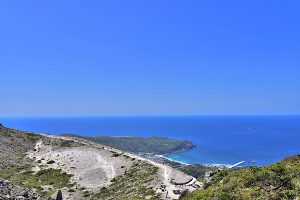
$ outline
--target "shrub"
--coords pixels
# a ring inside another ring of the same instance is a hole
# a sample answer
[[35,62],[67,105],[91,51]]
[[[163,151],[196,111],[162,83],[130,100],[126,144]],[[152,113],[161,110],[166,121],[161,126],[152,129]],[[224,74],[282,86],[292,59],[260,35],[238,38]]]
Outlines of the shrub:
[[52,160],[51,160],[46,163],[48,164],[54,164],[56,162]]

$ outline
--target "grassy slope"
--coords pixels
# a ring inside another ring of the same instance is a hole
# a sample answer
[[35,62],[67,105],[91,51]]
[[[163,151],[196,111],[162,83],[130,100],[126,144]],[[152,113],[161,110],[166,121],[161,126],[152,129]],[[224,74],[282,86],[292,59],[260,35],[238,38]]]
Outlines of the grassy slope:
[[125,199],[123,200],[132,199],[145,199],[146,197],[153,200],[155,199],[159,199],[157,195],[153,189],[149,185],[150,182],[154,180],[154,177],[157,172],[158,168],[148,163],[141,161],[137,161],[133,167],[131,168],[123,175],[115,177],[112,181],[112,184],[108,187],[104,187],[96,194],[91,198],[92,200],[105,199]]
[[[36,141],[40,139],[47,143],[53,142],[49,139],[39,135],[7,128],[0,126],[0,152],[1,150],[0,159],[0,178],[8,180],[12,183],[16,185],[22,186],[27,188],[36,189],[39,193],[44,194],[51,192],[66,186],[70,186],[70,179],[71,175],[64,173],[59,170],[49,169],[42,170],[35,174],[31,170],[33,161],[29,160],[25,155],[27,151],[34,149]],[[49,186],[53,191],[43,191],[42,186]],[[61,145],[64,144],[60,141],[54,141],[55,145]]]
[[[46,144],[52,145],[53,148],[70,147],[74,146],[71,141],[62,141],[58,139],[51,139],[35,134],[7,128],[0,126],[0,148],[1,152],[0,157],[0,178],[8,180],[12,183],[27,188],[36,189],[38,193],[42,194],[43,196],[41,200],[46,199],[60,188],[73,186],[70,182],[71,175],[55,169],[43,169],[36,173],[31,172],[33,161],[26,158],[25,153],[34,149],[36,142],[41,139]],[[155,177],[158,168],[145,162],[135,161],[137,163],[123,175],[115,177],[112,182],[107,188],[103,188],[97,193],[92,196],[93,199],[144,199],[148,197],[152,199],[158,199],[157,195],[153,189],[149,186]],[[83,196],[89,198],[90,194],[83,190],[82,189]],[[46,185],[50,189],[48,190],[42,189]]]
[[75,135],[69,135],[67,136],[79,137],[85,139],[90,140],[97,143],[102,144],[128,152],[139,153],[143,153],[164,154],[171,153],[177,151],[185,150],[189,149],[193,147],[193,145],[191,141],[181,140],[176,140],[167,138],[159,137],[150,137],[146,138],[142,137],[113,137],[105,136],[87,137]]
[[28,151],[33,149],[37,140],[41,138],[37,135],[30,133],[26,133],[12,129],[9,129],[2,126],[0,126],[0,152],[1,150],[0,158],[1,162],[0,163],[0,169],[2,169],[6,167],[11,164],[20,165],[29,164],[30,162],[26,159],[24,158],[24,154]]
[[[300,198],[300,155],[287,158],[277,163],[264,167],[253,167],[245,168],[234,171],[223,170],[215,174],[213,181],[205,185],[205,189],[196,191],[184,198],[185,199],[243,199],[293,199]],[[34,174],[30,171],[32,162],[25,157],[26,152],[33,149],[35,144],[42,136],[6,128],[0,125],[0,160],[0,178],[7,179],[16,184],[25,186],[31,188],[35,188],[42,191],[41,186],[48,185],[55,189],[69,185],[70,175],[62,173],[58,170],[47,170]],[[99,193],[95,194],[94,199],[100,199],[117,197],[117,199],[142,198],[151,195],[153,199],[157,198],[150,187],[148,188],[147,183],[152,180],[156,170],[154,166],[149,165],[146,163],[137,163],[137,165],[129,170],[123,175],[115,178],[111,185],[107,188],[103,188]],[[188,170],[201,176],[203,172],[193,168]],[[70,146],[60,141],[54,141],[55,145],[62,146]],[[139,139],[129,145],[130,147],[134,146]],[[47,141],[47,137],[42,139],[46,142],[53,142]],[[158,141],[152,138],[151,142]],[[126,141],[124,145],[128,145]]]
[[289,157],[281,161],[265,167],[253,167],[245,168],[234,171],[223,170],[214,174],[214,180],[206,185],[205,184],[205,189],[196,191],[184,198],[193,200],[200,199],[217,199],[215,200],[239,199],[295,199],[300,197],[300,155]]
[[188,165],[178,168],[178,170],[179,170],[198,179],[199,181],[203,181],[204,176],[206,172],[213,171],[217,169],[216,167],[208,167],[203,165],[197,164],[191,164],[193,165]]

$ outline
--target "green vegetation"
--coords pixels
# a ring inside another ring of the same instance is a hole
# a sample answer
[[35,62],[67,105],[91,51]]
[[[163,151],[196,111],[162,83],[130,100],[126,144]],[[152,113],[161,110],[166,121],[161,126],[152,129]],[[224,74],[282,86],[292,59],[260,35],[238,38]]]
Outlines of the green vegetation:
[[193,143],[191,141],[183,140],[177,140],[161,137],[150,137],[146,138],[142,137],[116,137],[102,136],[90,137],[74,135],[65,135],[68,136],[77,137],[88,140],[115,148],[125,151],[129,152],[138,153],[146,153],[161,154],[165,154],[172,153],[178,151],[182,151],[190,149],[194,147]]
[[204,176],[206,172],[214,171],[218,168],[214,167],[208,167],[203,165],[197,164],[192,164],[194,165],[189,165],[178,168],[178,170],[179,170],[198,179],[199,181],[203,181]]
[[40,139],[39,135],[32,133],[26,133],[25,136],[26,139],[29,140],[34,143],[39,139]]
[[276,200],[283,199],[300,199],[300,155],[295,156],[289,157],[281,161],[265,167],[248,167],[233,171],[225,170],[220,171],[213,175],[213,181],[206,184],[203,190],[196,191],[184,198],[189,200],[212,199],[216,200],[239,199],[258,199],[272,199]]
[[112,156],[113,157],[118,157],[122,154],[117,153],[113,153]]
[[[285,158],[281,161],[265,167],[248,167],[232,171],[226,170],[219,171],[214,174],[211,182],[205,183],[204,188],[186,195],[181,199],[190,200],[198,200],[202,199],[206,200],[249,199],[268,199],[272,200],[287,199],[300,199],[300,155]],[[7,128],[0,126],[0,178],[8,180],[13,184],[22,186],[28,188],[35,188],[40,193],[50,195],[59,189],[65,187],[69,187],[69,193],[77,192],[71,187],[75,185],[70,183],[71,175],[56,169],[43,169],[36,173],[32,172],[32,161],[25,157],[25,153],[34,149],[36,141],[40,139],[56,148],[67,147],[72,147],[78,145],[74,143],[61,140],[52,140],[35,134]],[[160,199],[150,185],[155,179],[158,168],[145,162],[137,161],[133,158],[126,157],[122,154],[115,153],[111,156],[116,157],[121,156],[136,162],[130,169],[126,169],[125,174],[116,177],[111,181],[111,185],[102,188],[98,193],[94,194],[88,192],[85,188],[81,188],[82,196],[87,198],[91,197],[92,200],[101,199]],[[186,149],[194,147],[190,141],[181,141],[164,138],[152,137],[148,138],[136,137],[82,137],[89,140],[127,151],[138,153],[146,153],[163,154]],[[180,170],[197,178],[201,181],[206,171],[212,171],[215,169],[199,165],[190,165],[179,168]],[[49,164],[55,162],[50,160]],[[38,163],[42,163],[39,159]]]
[[[65,187],[69,187],[74,186],[70,182],[71,175],[56,169],[44,169],[34,173],[31,171],[32,167],[32,161],[25,156],[27,151],[34,150],[36,142],[41,139],[46,143],[50,142],[50,139],[44,137],[33,133],[25,132],[0,126],[0,169],[0,178],[8,180],[13,184],[27,188],[33,188],[37,190],[39,194],[50,195],[54,193],[58,189]],[[44,190],[43,187],[47,186],[48,189]],[[38,163],[42,163],[39,159]],[[48,163],[54,162],[53,160]]]
[[51,160],[46,163],[48,164],[54,164],[56,162],[52,160]]
[[91,195],[89,191],[84,191],[83,193],[83,197],[89,197]]
[[104,187],[96,194],[92,196],[91,200],[106,199],[144,199],[147,197],[153,200],[159,198],[153,189],[149,185],[150,182],[153,181],[154,177],[157,172],[158,168],[152,165],[145,162],[136,162],[130,170],[126,171],[124,175],[118,176],[113,179],[111,184],[108,188]]
[[57,189],[65,187],[71,186],[70,181],[71,175],[56,169],[47,169],[41,170],[36,173],[35,173],[30,170],[32,168],[28,165],[20,166],[11,165],[6,168],[0,171],[0,177],[8,180],[14,184],[27,187],[30,188],[35,188],[40,191],[43,191],[42,186],[49,186],[51,185],[53,189]]
[[0,166],[0,170],[4,168],[5,168],[11,164],[18,165],[25,165],[31,162],[29,162],[29,161],[24,158],[27,151],[32,150],[34,149],[36,141],[40,138],[40,136],[32,133],[18,131],[18,130],[6,128],[2,126],[0,126],[0,161],[1,159]]
[[60,147],[65,148],[71,147],[74,146],[74,141],[71,141],[65,140],[60,143]]

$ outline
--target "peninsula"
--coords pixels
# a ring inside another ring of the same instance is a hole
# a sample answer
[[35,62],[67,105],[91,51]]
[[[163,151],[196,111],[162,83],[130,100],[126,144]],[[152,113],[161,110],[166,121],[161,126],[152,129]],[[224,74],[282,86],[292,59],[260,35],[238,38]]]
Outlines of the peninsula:
[[93,136],[95,137],[87,136],[83,136],[72,134],[64,134],[63,136],[75,137],[91,141],[125,151],[137,154],[154,154],[158,155],[174,153],[189,150],[195,147],[192,141],[184,140],[178,140],[162,137],[149,137],[119,136]]

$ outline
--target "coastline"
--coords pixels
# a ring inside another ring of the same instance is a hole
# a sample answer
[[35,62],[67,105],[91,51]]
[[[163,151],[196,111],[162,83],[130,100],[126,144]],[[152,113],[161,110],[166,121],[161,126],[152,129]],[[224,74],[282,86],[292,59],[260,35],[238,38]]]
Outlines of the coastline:
[[159,157],[163,159],[170,160],[168,161],[179,163],[186,166],[186,165],[190,165],[191,164],[187,163],[177,160],[166,157],[166,155],[170,155],[169,154],[166,154],[162,155],[156,155],[156,157]]
[[[161,117],[145,118],[104,118],[81,118],[63,117],[59,118],[55,117],[51,118],[2,118],[1,123],[6,126],[13,128],[35,132],[39,132],[55,134],[66,133],[76,133],[83,136],[99,136],[103,135],[110,136],[137,136],[148,137],[154,135],[163,136],[169,138],[187,138],[195,143],[197,147],[193,149],[191,153],[181,155],[185,157],[173,157],[188,163],[202,163],[209,164],[213,163],[226,164],[231,164],[243,160],[256,160],[255,166],[262,166],[270,164],[280,160],[290,155],[296,155],[299,151],[300,136],[297,131],[300,129],[300,116],[290,117],[273,116],[265,117],[238,117],[240,116],[214,117],[205,116],[201,117],[192,117],[189,119],[180,117],[173,123],[175,119],[170,117],[160,118]],[[219,159],[219,153],[214,154],[200,155],[204,152],[217,152],[218,150],[229,159]],[[232,149],[226,147],[229,141],[233,143],[239,151],[237,156]],[[282,127],[289,127],[290,134],[281,134]],[[266,146],[266,141],[269,141],[273,146]],[[274,148],[283,149],[285,151],[274,151]],[[264,136],[265,140],[259,140],[262,133]],[[250,148],[248,141],[252,141],[253,145]],[[248,127],[256,127],[255,130]],[[246,134],[238,134],[243,131]],[[138,126],[133,126],[133,124],[138,124]],[[265,147],[262,151],[261,147]],[[164,154],[163,152],[156,154]]]
[[[154,155],[157,157],[161,158],[161,159],[169,161],[173,163],[177,163],[184,166],[192,165],[192,164],[192,163],[191,163],[184,162],[180,160],[174,159],[168,157],[166,156],[171,154],[164,154],[162,155]],[[198,164],[201,165],[208,167],[216,167],[221,169],[222,168],[227,168],[233,165],[229,164],[215,163],[193,163],[193,164]],[[176,154],[175,152],[174,154]]]
[[176,168],[189,165],[191,164],[178,160],[167,157],[167,155],[179,153],[192,150],[192,149],[196,147],[196,145],[191,141],[190,141],[191,143],[192,144],[182,149],[175,151],[174,151],[170,153],[155,155],[153,156],[160,159],[158,160],[162,160],[162,163],[166,163],[165,162],[172,166],[172,167]]

